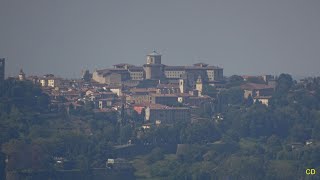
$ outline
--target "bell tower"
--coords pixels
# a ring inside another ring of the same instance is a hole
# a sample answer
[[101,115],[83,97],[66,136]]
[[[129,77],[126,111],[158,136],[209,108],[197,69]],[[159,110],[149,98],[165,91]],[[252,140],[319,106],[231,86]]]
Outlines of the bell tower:
[[20,69],[19,78],[20,81],[22,81],[26,80],[26,76],[24,72],[23,73],[23,69]]
[[0,82],[3,81],[4,81],[5,77],[5,58],[0,58]]
[[197,80],[196,83],[196,90],[198,90],[199,94],[199,96],[202,96],[203,88],[203,82],[201,76],[199,75]]
[[164,76],[164,65],[161,64],[161,55],[159,54],[155,51],[153,51],[153,52],[147,55],[147,60],[146,64],[143,65],[146,75],[146,79],[157,80],[162,79]]
[[182,79],[179,79],[179,83],[180,93],[186,93],[187,91],[186,80]]

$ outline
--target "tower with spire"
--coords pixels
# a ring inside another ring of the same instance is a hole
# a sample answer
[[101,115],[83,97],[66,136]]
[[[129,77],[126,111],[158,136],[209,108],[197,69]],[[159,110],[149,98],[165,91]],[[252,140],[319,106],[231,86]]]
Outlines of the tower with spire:
[[197,80],[196,83],[196,90],[198,90],[199,96],[202,96],[203,88],[203,82],[201,76],[199,75]]
[[26,80],[26,76],[25,73],[24,73],[22,68],[21,67],[20,72],[18,76],[20,81],[22,81]]

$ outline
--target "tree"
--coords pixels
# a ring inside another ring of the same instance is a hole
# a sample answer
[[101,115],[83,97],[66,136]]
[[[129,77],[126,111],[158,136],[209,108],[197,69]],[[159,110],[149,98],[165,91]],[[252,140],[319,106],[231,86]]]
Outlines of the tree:
[[203,92],[201,92],[205,95],[207,95],[211,97],[216,97],[217,92],[218,92],[215,87],[211,86],[212,85],[205,84],[203,87]]
[[199,122],[190,124],[180,132],[181,141],[184,143],[198,144],[202,144],[210,142],[213,142],[219,139],[220,138],[220,134],[217,130],[213,122],[209,120],[202,120]]
[[240,76],[236,75],[233,75],[229,77],[228,81],[226,86],[228,87],[232,87],[239,86],[244,83],[244,79]]
[[162,160],[164,157],[164,153],[162,149],[158,147],[156,148],[154,148],[151,152],[146,158],[148,164],[152,164],[157,161]]
[[120,144],[122,144],[127,143],[130,138],[132,137],[132,133],[133,133],[132,129],[130,125],[123,125],[125,126],[120,126],[120,133],[119,138]]
[[281,94],[280,95],[285,93],[289,91],[289,90],[293,85],[294,84],[293,81],[292,76],[288,74],[280,74],[279,78],[277,79],[276,92],[277,94]]

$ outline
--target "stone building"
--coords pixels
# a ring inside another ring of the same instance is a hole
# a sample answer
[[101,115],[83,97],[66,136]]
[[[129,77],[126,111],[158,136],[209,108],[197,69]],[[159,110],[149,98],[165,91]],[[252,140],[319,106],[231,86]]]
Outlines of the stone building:
[[269,105],[269,101],[271,98],[274,91],[274,86],[262,84],[248,83],[241,86],[241,87],[244,91],[244,98],[247,99],[251,96],[253,98],[254,102],[259,101],[267,106]]
[[129,103],[141,104],[144,103],[151,103],[151,98],[150,94],[152,94],[156,93],[156,89],[154,88],[134,88],[132,89],[131,89],[129,94],[126,94],[126,102]]
[[219,67],[215,66],[211,66],[207,64],[203,63],[197,63],[192,66],[170,66],[162,64],[161,55],[155,51],[147,55],[146,63],[142,66],[136,66],[129,64],[124,63],[120,64],[112,65],[115,67],[110,69],[97,70],[93,73],[92,78],[93,80],[102,84],[123,84],[128,81],[159,80],[166,80],[166,81],[178,84],[180,79],[184,79],[184,88],[180,88],[183,92],[187,92],[188,87],[192,89],[196,86],[196,82],[199,76],[202,78],[203,83],[208,83],[212,84],[222,82],[223,80],[223,69]]
[[190,121],[190,109],[186,107],[169,107],[164,105],[156,104],[152,104],[146,108],[145,111],[145,117],[146,121],[148,121],[152,123],[158,123],[156,124],[165,123],[172,123],[176,121],[182,121],[180,120],[186,121]]
[[261,96],[270,96],[272,95],[274,91],[274,87],[273,86],[262,84],[248,83],[241,86],[241,87],[244,91],[244,98],[246,99],[250,96],[254,98],[254,97]]
[[175,84],[158,84],[156,88],[157,92],[155,93],[160,94],[171,94],[180,93],[180,89],[179,85]]
[[130,75],[127,69],[104,69],[102,70],[98,70],[94,71],[92,76],[93,80],[94,80],[102,84],[117,85],[123,84],[121,83],[128,80],[130,80]]
[[144,67],[137,67],[133,66],[135,67],[131,67],[128,69],[131,79],[134,80],[140,81],[145,79],[145,72],[143,68]]
[[161,55],[159,54],[155,51],[153,51],[153,52],[147,55],[147,64],[144,64],[143,66],[145,73],[146,74],[145,79],[149,79],[154,80],[163,79],[164,77],[164,66],[165,65],[161,64]]
[[42,78],[41,77],[39,81],[41,86],[44,87],[50,87],[54,88],[59,86],[62,80],[63,79],[59,78],[56,77],[52,74],[48,74],[44,75]]
[[174,94],[151,94],[150,98],[150,102],[153,104],[160,104],[170,106],[176,106],[178,103],[178,96]]
[[272,96],[257,96],[253,98],[254,102],[258,101],[262,104],[263,104],[267,106],[269,105],[269,102]]

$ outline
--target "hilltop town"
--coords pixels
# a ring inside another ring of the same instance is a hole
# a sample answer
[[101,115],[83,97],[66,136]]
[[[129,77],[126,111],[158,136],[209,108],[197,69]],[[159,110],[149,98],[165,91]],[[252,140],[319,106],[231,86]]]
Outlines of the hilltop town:
[[26,75],[21,68],[16,77],[5,78],[5,69],[6,59],[0,59],[0,126],[2,154],[0,154],[1,170],[0,176],[9,179],[24,179],[28,177],[35,179],[45,179],[49,177],[55,179],[147,179],[154,178],[181,179],[225,179],[230,177],[236,179],[294,179],[294,177],[305,177],[305,167],[311,167],[308,172],[315,172],[315,168],[320,166],[318,159],[319,155],[320,101],[320,77],[315,77],[294,81],[290,74],[270,75],[233,75],[225,78],[223,68],[205,63],[197,63],[190,66],[168,66],[162,63],[161,55],[154,51],[146,56],[145,64],[138,66],[125,63],[115,64],[112,68],[98,69],[91,72],[84,70],[80,79],[66,79],[49,73],[42,76]]
[[[81,79],[71,80],[59,78],[52,74],[47,74],[41,77],[35,76],[26,76],[22,69],[16,79],[20,81],[29,80],[38,85],[49,95],[51,100],[50,109],[53,111],[63,108],[72,108],[77,110],[82,109],[86,106],[91,106],[95,113],[101,113],[119,110],[123,105],[125,109],[136,111],[139,115],[144,111],[144,117],[147,127],[157,124],[164,123],[171,123],[176,120],[183,119],[187,121],[196,116],[193,112],[196,112],[207,104],[216,104],[217,100],[216,96],[209,96],[205,91],[210,87],[214,88],[218,92],[227,88],[225,83],[229,80],[223,76],[223,68],[203,63],[197,63],[190,66],[169,66],[162,64],[161,55],[154,51],[146,56],[146,63],[141,66],[137,66],[125,63],[113,65],[113,68],[99,69],[91,73],[87,70],[83,71]],[[275,80],[273,76],[269,75],[261,76],[241,76],[246,82],[242,87],[245,99],[251,98],[255,101],[259,101],[263,104],[267,105],[275,87]],[[257,83],[252,83],[255,79]]]

